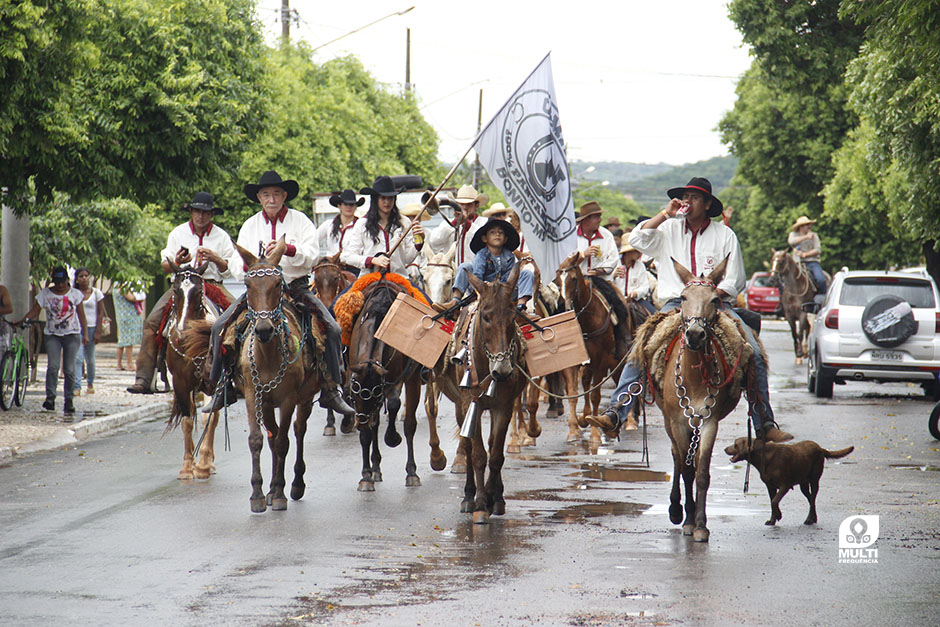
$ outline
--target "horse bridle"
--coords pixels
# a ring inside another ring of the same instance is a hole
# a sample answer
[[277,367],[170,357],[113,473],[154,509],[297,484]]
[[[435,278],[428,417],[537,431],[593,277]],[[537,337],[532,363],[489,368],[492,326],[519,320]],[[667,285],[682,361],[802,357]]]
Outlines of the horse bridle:
[[281,294],[278,300],[278,306],[272,310],[257,310],[253,308],[246,302],[247,309],[246,318],[248,321],[253,323],[262,319],[269,319],[275,327],[275,332],[279,333],[278,321],[282,322],[284,327],[286,327],[286,317],[283,310],[283,299],[286,283],[283,277],[283,272],[279,266],[269,266],[262,268],[256,268],[248,270],[244,277],[249,278],[253,278],[269,276],[276,276],[280,278],[280,288]]

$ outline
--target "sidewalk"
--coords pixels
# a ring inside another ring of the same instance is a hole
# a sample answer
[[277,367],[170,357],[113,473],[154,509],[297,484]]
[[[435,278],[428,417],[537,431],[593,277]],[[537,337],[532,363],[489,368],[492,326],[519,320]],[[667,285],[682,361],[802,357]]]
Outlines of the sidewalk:
[[69,418],[64,415],[63,380],[61,369],[56,394],[56,412],[43,411],[41,404],[45,397],[46,354],[41,354],[38,361],[37,380],[29,384],[23,407],[14,407],[7,411],[0,410],[0,461],[19,455],[65,446],[139,419],[168,415],[173,394],[133,395],[125,391],[134,381],[133,364],[128,371],[118,371],[116,360],[117,351],[114,342],[97,345],[96,360],[95,395],[86,395],[87,383],[83,381],[81,395],[74,398],[75,414]]

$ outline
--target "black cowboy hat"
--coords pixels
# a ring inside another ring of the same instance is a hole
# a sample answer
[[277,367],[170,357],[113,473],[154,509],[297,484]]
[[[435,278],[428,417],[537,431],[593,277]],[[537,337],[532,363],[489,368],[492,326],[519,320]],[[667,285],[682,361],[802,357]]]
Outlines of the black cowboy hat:
[[711,184],[707,179],[700,177],[693,177],[686,186],[682,187],[672,188],[667,191],[667,196],[670,198],[681,199],[684,192],[691,189],[697,191],[705,193],[707,197],[711,199],[711,203],[705,214],[710,218],[720,216],[724,208],[722,202],[712,194],[712,188]]
[[360,198],[357,200],[355,191],[351,189],[345,189],[342,193],[336,192],[329,198],[330,205],[337,207],[341,204],[348,204],[358,206],[362,206],[365,202],[365,197]]
[[183,205],[183,209],[187,211],[194,209],[204,211],[211,211],[217,214],[223,213],[223,208],[214,206],[214,198],[210,193],[203,191],[195,193],[192,201]]
[[388,197],[393,197],[398,195],[402,191],[395,187],[392,177],[386,176],[378,176],[371,187],[365,187],[361,189],[359,193],[365,195],[374,195]]
[[512,251],[519,247],[520,241],[519,235],[515,228],[508,222],[504,220],[496,218],[489,218],[474,234],[470,243],[470,248],[473,253],[479,252],[485,245],[482,240],[483,236],[494,227],[502,230],[506,238],[503,248],[506,250]]
[[280,176],[277,172],[272,170],[264,173],[257,184],[246,184],[244,187],[244,192],[251,201],[260,204],[257,195],[262,188],[274,186],[279,187],[287,193],[286,203],[298,195],[299,191],[299,186],[296,180],[282,180]]

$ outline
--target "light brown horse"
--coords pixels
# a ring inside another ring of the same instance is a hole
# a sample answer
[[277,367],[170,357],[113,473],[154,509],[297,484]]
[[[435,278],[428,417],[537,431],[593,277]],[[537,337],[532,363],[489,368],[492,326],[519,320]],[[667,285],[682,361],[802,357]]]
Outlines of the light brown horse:
[[[287,289],[278,263],[286,247],[283,238],[269,258],[257,258],[244,248],[237,248],[248,269],[245,275],[247,312],[240,317],[240,322],[245,322],[235,379],[245,398],[249,425],[249,446],[252,462],[250,507],[252,512],[264,512],[268,503],[275,510],[287,509],[285,470],[286,459],[289,449],[289,428],[296,409],[293,425],[297,449],[291,493],[291,499],[299,500],[305,492],[304,476],[303,440],[314,397],[320,391],[321,375],[302,330],[301,319],[296,309],[286,298]],[[265,430],[274,463],[268,496],[263,495],[260,456]],[[279,421],[275,419],[275,408],[278,412]]]
[[[727,263],[727,257],[706,279],[699,279],[673,259],[677,273],[685,284],[680,311],[656,314],[638,331],[637,346],[631,354],[634,358],[652,343],[648,337],[660,323],[668,333],[658,345],[666,346],[664,367],[658,370],[646,363],[654,385],[655,399],[664,416],[664,424],[670,439],[674,464],[673,483],[670,498],[669,517],[673,524],[683,523],[683,535],[692,535],[695,542],[707,542],[709,538],[706,513],[706,499],[710,481],[710,463],[719,423],[738,403],[741,393],[740,383],[744,368],[751,363],[751,351],[737,322],[720,309],[721,305],[715,286],[723,279]],[[683,521],[679,478],[685,485],[686,496]]]
[[203,353],[189,357],[182,347],[182,337],[185,330],[197,322],[210,323],[217,317],[215,310],[208,321],[203,275],[208,266],[207,262],[194,269],[189,265],[180,268],[172,260],[168,260],[174,275],[172,289],[172,313],[168,322],[166,361],[167,367],[172,375],[174,398],[170,417],[167,422],[167,431],[182,424],[184,443],[183,464],[177,478],[183,480],[196,478],[207,479],[214,470],[214,436],[219,417],[219,411],[212,412],[207,418],[199,451],[199,460],[194,465],[194,447],[193,434],[197,413],[196,394],[203,393],[211,397],[213,390],[203,376],[207,368],[208,346]]
[[[375,491],[374,483],[382,481],[381,456],[378,440],[380,413],[384,406],[389,417],[384,439],[389,447],[398,447],[402,439],[396,428],[396,419],[401,406],[401,389],[405,388],[405,409],[403,421],[407,448],[406,475],[405,485],[409,487],[420,486],[414,455],[414,437],[417,425],[416,409],[419,402],[422,382],[419,364],[376,338],[374,336],[397,296],[405,289],[396,283],[381,279],[363,289],[365,300],[352,329],[349,354],[348,387],[356,412],[356,426],[359,432],[362,455],[362,469],[358,491]],[[446,457],[440,447],[435,421],[429,418],[431,469],[442,470],[446,465]]]
[[[328,305],[334,301],[339,294],[356,280],[356,276],[351,272],[345,269],[339,262],[340,252],[331,256],[326,257],[316,264],[313,269],[315,293],[322,302]],[[336,432],[335,423],[335,415],[332,409],[327,409],[326,424],[323,431],[323,436],[335,436]]]
[[804,265],[795,260],[788,250],[776,250],[772,248],[771,275],[780,290],[781,303],[785,317],[790,327],[794,348],[796,365],[801,365],[803,357],[807,356],[807,345],[811,327],[807,313],[802,309],[802,305],[813,301],[817,291],[811,276]]

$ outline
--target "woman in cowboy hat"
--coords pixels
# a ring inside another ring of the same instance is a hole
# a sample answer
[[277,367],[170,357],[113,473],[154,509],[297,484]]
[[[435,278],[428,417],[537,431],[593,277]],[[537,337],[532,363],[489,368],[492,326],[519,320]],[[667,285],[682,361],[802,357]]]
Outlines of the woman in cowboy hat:
[[628,243],[624,243],[619,250],[622,265],[617,268],[614,274],[614,282],[622,291],[628,301],[634,301],[645,308],[650,313],[655,313],[656,309],[649,299],[651,288],[645,264],[641,261],[642,253]]
[[473,236],[482,223],[478,218],[478,209],[489,202],[488,194],[478,193],[471,185],[463,185],[455,197],[448,197],[448,204],[455,204],[460,207],[460,211],[456,212],[453,222],[444,219],[440,225],[433,230],[429,236],[429,240],[434,250],[447,250],[453,241],[457,241],[456,260],[457,265],[471,262],[474,254],[468,247]]
[[576,221],[578,225],[577,234],[577,244],[580,256],[582,271],[586,276],[596,276],[611,281],[618,262],[617,247],[612,233],[600,225],[602,210],[598,203],[591,201],[581,207]]
[[817,289],[817,296],[826,294],[827,288],[827,281],[820,263],[821,251],[820,241],[817,234],[810,229],[817,221],[804,216],[799,217],[791,227],[791,231],[788,236],[788,245],[794,249],[794,253],[804,264],[812,277]]
[[[318,227],[317,231],[320,259],[333,256],[342,251],[345,236],[347,232],[357,221],[356,210],[365,203],[365,197],[358,198],[353,189],[345,189],[341,193],[337,192],[330,196],[328,203],[339,210],[338,215]],[[357,271],[354,267],[350,269]]]

